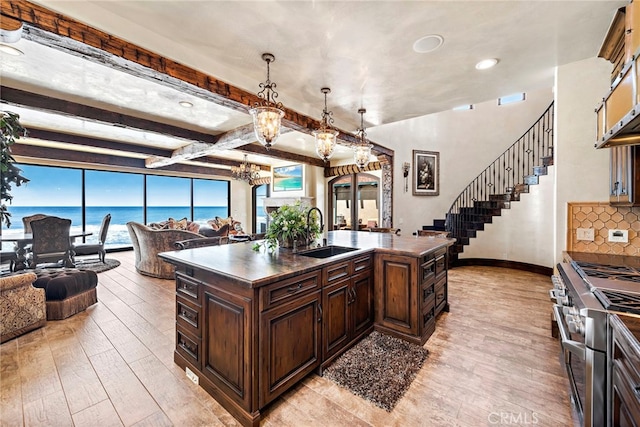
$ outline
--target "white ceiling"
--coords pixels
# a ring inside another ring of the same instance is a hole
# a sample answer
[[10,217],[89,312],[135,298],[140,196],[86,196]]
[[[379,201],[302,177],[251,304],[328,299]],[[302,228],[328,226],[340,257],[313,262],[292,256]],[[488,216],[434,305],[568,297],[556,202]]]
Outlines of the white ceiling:
[[[334,113],[336,127],[351,133],[359,126],[358,108],[366,107],[365,126],[371,127],[450,109],[458,105],[479,103],[518,92],[525,92],[553,86],[554,67],[595,56],[615,11],[627,1],[214,1],[81,1],[41,0],[36,3],[256,94],[266,75],[266,64],[260,59],[263,52],[273,53],[277,59],[271,66],[271,80],[277,83],[278,99],[288,108],[320,120],[324,100],[319,88],[329,86],[328,106]],[[214,106],[206,101],[113,70],[21,39],[16,45],[26,53],[18,58],[1,54],[0,75],[4,85],[178,125],[208,133],[221,133],[250,122],[248,115]],[[80,134],[101,133],[106,129],[71,119],[62,120],[24,110],[23,122],[40,127],[62,128]],[[111,127],[117,140],[175,149],[187,143],[173,138],[137,133]],[[294,132],[282,136],[278,148],[315,156],[311,137]],[[415,53],[411,47],[418,38],[435,33],[445,38],[442,46],[432,53]],[[480,59],[499,58],[498,66],[480,72],[473,67]],[[180,100],[189,100],[195,107],[186,110],[176,105]],[[350,150],[342,147],[336,158],[349,158]]]

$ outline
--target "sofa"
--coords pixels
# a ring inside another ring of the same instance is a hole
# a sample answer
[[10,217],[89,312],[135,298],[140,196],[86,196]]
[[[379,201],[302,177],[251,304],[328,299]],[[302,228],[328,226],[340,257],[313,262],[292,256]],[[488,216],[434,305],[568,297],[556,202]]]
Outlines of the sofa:
[[4,342],[23,334],[43,326],[46,324],[46,313],[45,290],[31,286],[37,279],[36,274],[29,272],[0,277],[0,342]]
[[[154,228],[133,221],[126,224],[130,235],[134,251],[135,263],[135,267],[138,272],[148,276],[165,279],[174,279],[175,267],[171,264],[166,262],[158,257],[159,252],[163,252],[176,250],[175,242],[201,238],[206,236],[188,230],[168,228]],[[216,231],[222,235],[227,236],[228,226],[223,229]]]

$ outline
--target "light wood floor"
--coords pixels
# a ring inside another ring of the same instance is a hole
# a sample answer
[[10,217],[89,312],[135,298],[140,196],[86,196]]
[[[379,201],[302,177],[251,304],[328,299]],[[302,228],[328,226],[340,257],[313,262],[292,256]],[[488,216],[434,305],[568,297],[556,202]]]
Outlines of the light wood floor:
[[[262,426],[484,426],[507,425],[574,426],[568,396],[568,384],[560,364],[558,342],[550,337],[549,278],[516,270],[482,267],[464,267],[451,270],[449,276],[451,312],[443,314],[438,320],[436,332],[425,345],[431,353],[408,391],[390,414],[313,374],[269,407]],[[109,254],[123,263],[113,270],[99,274],[98,303],[84,312],[62,321],[49,321],[47,326],[0,345],[1,420],[1,426],[204,426],[237,425],[234,419],[209,395],[189,381],[173,362],[175,301],[173,281],[148,278],[134,272],[132,252]]]

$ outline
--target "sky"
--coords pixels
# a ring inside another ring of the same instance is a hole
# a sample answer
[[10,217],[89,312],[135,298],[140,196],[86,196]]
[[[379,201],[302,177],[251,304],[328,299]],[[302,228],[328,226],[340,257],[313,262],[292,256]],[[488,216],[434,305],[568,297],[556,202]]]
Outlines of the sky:
[[[13,197],[12,206],[81,206],[81,188],[82,171],[77,169],[50,167],[19,164],[18,167],[23,171],[22,175],[31,181],[21,187],[13,187],[11,193]],[[141,206],[143,201],[143,174],[96,171],[87,170],[85,175],[87,192],[86,197],[87,206]],[[147,181],[148,197],[147,202],[149,206],[190,206],[190,179],[148,175]],[[218,206],[228,205],[227,181],[202,180],[194,180],[194,201],[195,205]]]

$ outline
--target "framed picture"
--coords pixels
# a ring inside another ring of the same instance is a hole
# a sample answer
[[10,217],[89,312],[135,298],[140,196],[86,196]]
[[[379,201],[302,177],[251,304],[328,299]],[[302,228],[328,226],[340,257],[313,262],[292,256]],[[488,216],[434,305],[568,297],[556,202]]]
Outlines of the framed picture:
[[273,168],[272,187],[273,192],[295,191],[299,191],[303,190],[303,168],[301,164],[295,164],[297,165],[292,165]]
[[439,195],[439,152],[413,150],[413,179],[412,192],[414,196],[435,196]]

